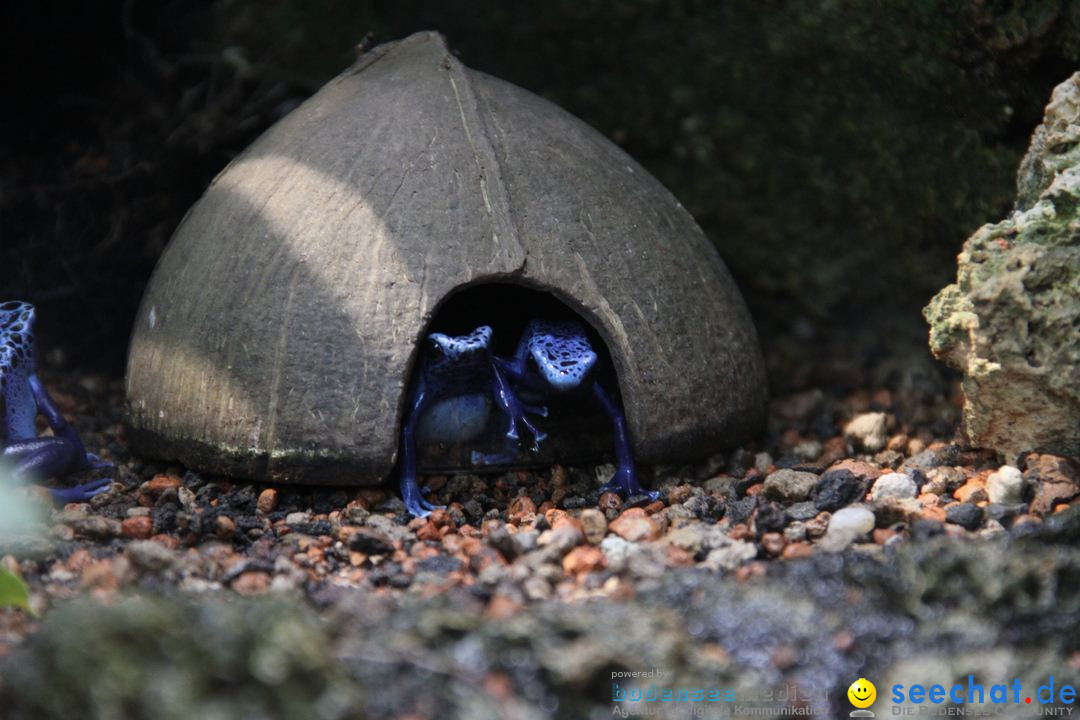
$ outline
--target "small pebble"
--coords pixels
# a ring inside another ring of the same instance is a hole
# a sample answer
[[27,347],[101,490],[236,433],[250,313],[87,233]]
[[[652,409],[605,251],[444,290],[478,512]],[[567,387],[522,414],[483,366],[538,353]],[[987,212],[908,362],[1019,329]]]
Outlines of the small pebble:
[[598,545],[604,538],[607,532],[608,524],[604,514],[595,508],[587,508],[581,512],[580,519],[582,527],[587,541],[593,545]]
[[871,489],[871,497],[876,501],[891,497],[900,498],[915,498],[917,491],[917,487],[913,477],[903,473],[889,473],[881,476],[875,481]]
[[853,418],[844,428],[844,435],[857,446],[868,452],[878,452],[885,447],[887,440],[887,421],[885,413],[864,413]]
[[1023,494],[1026,484],[1022,472],[1016,467],[1006,465],[1001,467],[987,479],[986,488],[989,502],[1006,505],[1014,505],[1023,502]]
[[147,515],[142,515],[127,518],[121,522],[121,535],[126,538],[131,539],[148,539],[153,533],[153,523],[151,518]]
[[833,514],[829,522],[828,529],[821,543],[823,549],[830,552],[835,552],[845,549],[856,540],[865,536],[873,530],[876,522],[874,513],[865,507],[847,507],[839,510]]
[[606,565],[605,555],[599,548],[590,545],[574,547],[563,559],[562,566],[564,571],[575,576],[601,569]]
[[946,509],[946,521],[972,531],[978,528],[982,522],[984,515],[983,509],[976,505],[971,503],[961,503],[952,506]]
[[827,471],[821,478],[811,495],[813,505],[815,509],[833,511],[862,499],[866,492],[868,482],[848,469],[838,468]]
[[215,521],[215,532],[218,538],[225,540],[231,540],[235,534],[236,528],[235,522],[229,517],[225,515],[218,515]]
[[770,474],[764,482],[764,493],[769,498],[786,502],[796,502],[805,500],[818,483],[818,477],[812,473],[783,469]]
[[610,530],[629,542],[638,542],[657,539],[659,533],[659,529],[655,521],[639,508],[630,508],[624,512],[609,525]]
[[266,488],[259,493],[256,503],[256,508],[258,512],[265,514],[269,514],[276,508],[278,501],[278,491],[273,488]]

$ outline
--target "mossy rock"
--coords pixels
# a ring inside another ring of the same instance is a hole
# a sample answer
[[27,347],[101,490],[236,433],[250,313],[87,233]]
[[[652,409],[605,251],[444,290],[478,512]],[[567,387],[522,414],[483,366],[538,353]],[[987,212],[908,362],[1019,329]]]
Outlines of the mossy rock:
[[924,311],[931,326],[930,345],[935,355],[964,373],[964,426],[972,442],[1014,457],[1028,450],[1080,456],[1080,156],[1080,77],[1079,72],[1057,87],[1019,173],[1017,209],[1006,220],[981,227],[965,244],[959,259],[957,282],[941,291]]

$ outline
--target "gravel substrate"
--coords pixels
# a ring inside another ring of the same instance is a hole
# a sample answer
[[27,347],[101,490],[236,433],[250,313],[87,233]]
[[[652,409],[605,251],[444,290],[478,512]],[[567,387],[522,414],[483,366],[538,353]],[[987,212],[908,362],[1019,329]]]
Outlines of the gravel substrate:
[[[753,586],[784,594],[782,578],[851,584],[851,567],[909,565],[913,556],[971,545],[997,558],[1014,538],[1037,537],[1044,523],[1080,501],[1080,465],[1063,457],[1030,454],[1011,466],[955,440],[958,400],[955,387],[944,381],[842,392],[817,389],[778,398],[771,405],[770,424],[760,443],[692,467],[654,469],[652,486],[663,491],[660,501],[596,492],[612,468],[554,468],[541,472],[426,477],[434,501],[448,506],[425,519],[408,518],[394,490],[265,486],[231,481],[128,455],[120,419],[121,385],[92,378],[53,377],[51,389],[93,450],[118,465],[115,484],[88,503],[49,509],[46,494],[30,488],[48,518],[41,532],[9,540],[2,562],[25,577],[46,627],[62,601],[87,595],[113,605],[132,592],[146,597],[181,596],[209,601],[267,594],[321,609],[323,621],[361,605],[387,619],[440,614],[452,597],[469,619],[464,633],[499,634],[476,623],[522,623],[538,632],[552,613],[602,614],[644,612],[643,633],[674,622],[651,608],[687,609],[702,603],[687,587],[704,587],[738,605]],[[699,673],[715,654],[720,665],[755,645],[772,649],[759,659],[774,681],[814,665],[799,649],[806,638],[781,642],[785,632],[818,634],[815,624],[829,625],[829,644],[848,647],[883,631],[830,621],[831,604],[797,610],[806,627],[781,632],[780,618],[799,602],[795,587],[776,618],[756,621],[760,635],[746,638],[737,609],[727,618],[713,603],[708,622],[728,624],[730,632],[703,642],[705,656],[669,662]],[[20,610],[0,612],[0,655],[6,656],[33,636],[42,623]],[[864,671],[870,656],[859,654],[819,683],[841,682],[843,674]],[[570,698],[583,691],[547,678],[537,692]],[[507,679],[512,672],[486,691],[513,695],[523,688]],[[367,707],[379,717],[429,717],[428,711],[400,715],[381,705]],[[869,571],[878,593],[887,572]],[[696,633],[684,617],[677,622],[690,639]],[[615,664],[631,668],[643,663],[627,657]],[[46,652],[40,643],[29,642],[30,652]],[[597,640],[597,653],[615,652]],[[404,697],[416,690],[398,682]],[[369,667],[360,680],[374,683]]]

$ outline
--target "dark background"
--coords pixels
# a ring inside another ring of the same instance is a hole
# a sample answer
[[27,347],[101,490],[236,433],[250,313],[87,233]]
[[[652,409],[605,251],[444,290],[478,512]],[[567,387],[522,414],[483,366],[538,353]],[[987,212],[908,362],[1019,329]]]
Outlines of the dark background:
[[542,94],[600,129],[658,176],[692,212],[722,252],[748,299],[773,368],[774,389],[785,390],[830,378],[830,363],[845,357],[850,365],[901,351],[923,352],[925,332],[918,310],[955,273],[954,258],[967,234],[1009,211],[1015,170],[1052,87],[1076,69],[1080,55],[1080,5],[1067,0],[919,2],[752,2],[551,0],[545,3],[404,1],[398,2],[178,0],[70,3],[6,1],[0,21],[4,73],[0,156],[0,299],[27,299],[40,306],[39,335],[51,364],[121,375],[131,319],[155,261],[183,214],[219,170],[263,130],[353,61],[356,44],[385,42],[421,29],[441,30],[465,63]]

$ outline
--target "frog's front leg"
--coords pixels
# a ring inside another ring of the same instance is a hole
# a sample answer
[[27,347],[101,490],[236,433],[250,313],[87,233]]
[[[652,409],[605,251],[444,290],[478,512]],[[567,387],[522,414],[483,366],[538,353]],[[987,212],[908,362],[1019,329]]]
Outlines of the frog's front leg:
[[74,427],[66,421],[61,412],[36,374],[31,374],[28,380],[37,408],[45,417],[56,438],[63,439],[74,448],[75,456],[69,466],[59,473],[60,474],[74,470],[88,469],[110,469],[115,466],[86,451],[83,442]]
[[431,503],[424,498],[417,481],[417,464],[416,429],[420,419],[429,405],[428,392],[420,388],[413,399],[408,416],[402,428],[401,451],[400,489],[404,503],[408,512],[417,517],[426,517],[433,510],[441,507]]
[[505,437],[516,441],[520,439],[518,424],[523,425],[533,437],[532,451],[538,452],[540,444],[547,436],[532,423],[526,413],[530,413],[546,417],[548,413],[547,407],[529,405],[520,400],[507,378],[514,373],[514,364],[497,357],[492,360],[493,382],[493,393],[498,404],[508,418],[508,428]]
[[[13,476],[18,482],[30,481],[41,478],[55,477],[65,474],[85,460],[85,451],[80,442],[77,446],[64,437],[41,437],[12,443],[4,449],[2,456],[11,467]],[[55,501],[60,503],[75,502],[82,502],[105,490],[112,482],[111,478],[107,477],[69,488],[49,488]]]
[[643,488],[638,480],[627,426],[623,411],[601,386],[599,382],[594,381],[591,386],[594,397],[613,421],[617,468],[613,478],[599,488],[601,492],[616,492],[629,496],[644,494],[654,500],[660,497],[659,491],[648,491]]

